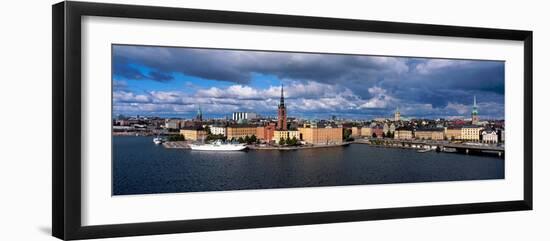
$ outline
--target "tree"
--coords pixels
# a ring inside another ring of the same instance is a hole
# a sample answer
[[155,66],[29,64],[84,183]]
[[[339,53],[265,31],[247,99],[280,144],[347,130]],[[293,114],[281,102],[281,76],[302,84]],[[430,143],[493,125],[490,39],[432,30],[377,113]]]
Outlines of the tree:
[[245,142],[243,138],[241,137],[240,137],[236,140],[240,143],[244,143]]
[[286,144],[290,146],[294,144],[292,144],[292,139],[291,138],[287,138],[285,142],[286,142]]
[[250,140],[250,138],[247,134],[244,139],[244,142],[248,144],[249,144]]
[[185,141],[185,136],[183,135],[172,135],[168,137],[168,141]]
[[279,145],[284,145],[285,144],[285,140],[282,136],[279,141]]
[[248,144],[254,143],[257,142],[257,137],[254,135],[252,135],[249,140]]
[[294,136],[292,139],[292,145],[296,146],[298,143],[298,141],[296,137]]
[[351,129],[344,129],[343,132],[343,139],[345,140],[349,140],[350,137],[352,133]]
[[382,138],[385,138],[386,136],[386,135],[383,131],[382,133]]
[[214,134],[210,134],[208,135],[207,135],[206,139],[207,141],[216,140],[222,140],[224,141],[228,138],[222,134],[212,135]]
[[372,136],[373,138],[377,138],[376,132],[375,134],[373,131]]

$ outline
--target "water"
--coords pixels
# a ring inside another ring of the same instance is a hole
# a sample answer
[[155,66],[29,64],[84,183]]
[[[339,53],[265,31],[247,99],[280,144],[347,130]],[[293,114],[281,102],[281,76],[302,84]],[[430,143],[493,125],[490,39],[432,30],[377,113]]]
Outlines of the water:
[[353,144],[346,147],[322,148],[291,151],[259,151],[250,150],[246,152],[206,152],[177,149],[168,149],[152,143],[152,137],[113,137],[113,195],[187,192],[256,189],[376,184],[465,180],[504,179],[504,159],[496,157],[467,155],[450,153],[418,153],[413,150],[373,147],[362,144]]

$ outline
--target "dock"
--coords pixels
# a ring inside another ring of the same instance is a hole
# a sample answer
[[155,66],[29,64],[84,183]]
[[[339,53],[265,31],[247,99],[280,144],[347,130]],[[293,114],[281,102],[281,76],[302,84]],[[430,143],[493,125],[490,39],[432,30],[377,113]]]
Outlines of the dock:
[[189,144],[187,141],[170,141],[162,143],[163,147],[170,149],[190,149]]
[[[499,156],[503,156],[505,152],[504,147],[500,146],[490,145],[473,144],[459,143],[453,143],[442,141],[432,141],[410,140],[381,139],[361,139],[355,141],[355,143],[362,144],[367,144],[375,146],[390,147],[402,148],[421,149],[430,149],[434,150],[438,149],[444,152],[454,152],[467,154],[476,153],[493,153]],[[375,145],[370,141],[375,141],[376,143]]]

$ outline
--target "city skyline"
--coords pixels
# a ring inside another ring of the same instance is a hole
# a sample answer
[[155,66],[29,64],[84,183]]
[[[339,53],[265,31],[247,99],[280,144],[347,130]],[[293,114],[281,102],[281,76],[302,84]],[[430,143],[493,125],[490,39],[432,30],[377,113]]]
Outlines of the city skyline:
[[325,119],[333,115],[348,119],[371,119],[392,116],[397,108],[403,117],[422,118],[469,119],[472,108],[472,99],[476,96],[480,119],[504,119],[504,61],[459,60],[424,58],[281,52],[137,46],[113,45],[113,114],[118,115],[142,115],[189,118],[195,116],[200,106],[206,118],[223,118],[234,112],[254,112],[264,116],[276,116],[282,83],[285,87],[286,106],[290,117],[309,119]]

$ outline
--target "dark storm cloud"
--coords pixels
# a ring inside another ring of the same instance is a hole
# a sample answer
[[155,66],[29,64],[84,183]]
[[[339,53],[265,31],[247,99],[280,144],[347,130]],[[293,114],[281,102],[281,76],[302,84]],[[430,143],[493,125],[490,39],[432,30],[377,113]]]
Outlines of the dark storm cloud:
[[123,56],[115,55],[113,59],[114,66],[113,67],[113,73],[116,78],[121,78],[135,80],[152,80],[162,82],[166,82],[174,79],[174,77],[170,74],[165,73],[154,70],[152,71],[147,71],[147,68],[141,68],[136,65],[138,62]]
[[407,71],[408,67],[402,60],[395,58],[325,54],[307,54],[275,52],[243,51],[200,49],[123,46],[114,46],[114,57],[116,73],[126,77],[139,79],[147,77],[129,66],[145,66],[157,72],[170,73],[177,72],[206,79],[218,80],[244,84],[249,83],[253,73],[259,73],[273,75],[283,79],[306,80],[312,80],[324,83],[335,83],[353,80],[358,80],[374,82],[381,76],[391,76],[398,75]]
[[[235,85],[232,89],[216,89],[204,90],[197,96],[235,106],[234,99],[260,102],[267,95],[272,97],[277,95],[277,90],[258,95],[263,90],[243,88],[249,84],[256,73],[273,76],[294,84],[293,89],[304,89],[294,95],[290,89],[289,99],[295,99],[304,105],[298,107],[310,106],[310,113],[324,113],[340,106],[349,106],[338,110],[340,114],[386,115],[399,106],[404,111],[414,112],[418,116],[454,116],[458,115],[467,116],[475,94],[479,103],[486,103],[485,107],[494,109],[484,110],[484,114],[502,117],[504,113],[504,61],[483,61],[418,58],[295,53],[186,48],[176,48],[115,45],[113,49],[114,73],[115,78],[135,80],[151,80],[165,82],[173,80],[176,73],[199,78],[229,82]],[[330,91],[337,93],[351,92],[340,98],[331,97],[334,105],[329,104],[321,105],[315,102],[329,101],[318,94],[332,86]]]

